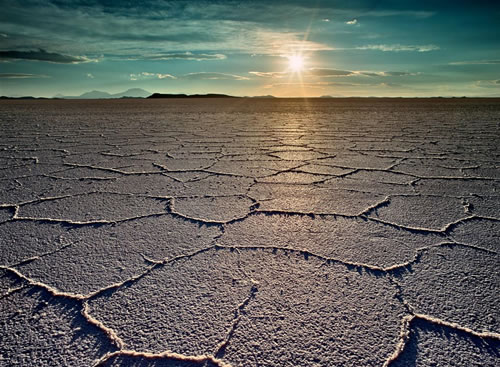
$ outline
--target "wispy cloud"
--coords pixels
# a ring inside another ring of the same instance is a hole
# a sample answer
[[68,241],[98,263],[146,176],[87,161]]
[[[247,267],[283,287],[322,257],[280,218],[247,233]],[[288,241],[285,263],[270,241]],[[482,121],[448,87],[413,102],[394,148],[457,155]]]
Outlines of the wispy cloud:
[[377,45],[367,45],[355,47],[355,49],[362,50],[378,50],[386,52],[397,52],[406,51],[413,52],[427,52],[441,49],[439,47],[439,46],[431,44],[427,45],[408,45],[394,44],[390,45],[386,44],[381,44]]
[[147,77],[151,77],[161,79],[176,79],[176,77],[170,74],[162,73],[155,73],[143,72],[142,75]]
[[197,80],[250,80],[250,78],[244,76],[226,73],[214,72],[197,72],[180,75],[176,76],[170,74],[162,73],[158,73],[143,72],[137,73],[129,74],[130,80],[135,81],[135,80],[150,79],[174,79]]
[[410,76],[419,75],[419,73],[413,73],[405,71],[359,71],[358,74],[368,76],[374,76],[374,77],[378,76],[387,77],[387,76],[391,77],[395,77]]
[[[302,72],[303,76],[307,76],[323,78],[344,77],[357,76],[380,77],[398,77],[419,75],[418,74],[405,71],[359,71],[343,70],[324,68],[312,68]],[[268,72],[250,71],[249,73],[258,77],[267,78],[280,79],[291,75],[294,73],[288,71],[280,72]]]
[[500,88],[500,80],[479,80],[481,81],[478,81],[474,84],[478,87],[485,88]]
[[387,72],[383,72],[384,75],[391,76],[405,76],[418,75],[415,73],[396,71],[389,71]]
[[170,74],[154,73],[146,72],[143,72],[139,73],[135,73],[128,75],[130,76],[130,80],[134,81],[142,79],[177,79],[176,77]]
[[310,75],[326,77],[358,76],[381,77],[397,77],[417,75],[416,73],[412,73],[405,71],[350,71],[346,70],[326,69],[310,69],[307,73]]
[[500,60],[477,60],[473,61],[464,61],[450,62],[449,65],[481,65],[496,64],[500,64]]
[[356,74],[356,72],[344,70],[328,69],[324,69],[314,68],[309,70],[308,69],[307,74],[315,76],[326,77],[351,76]]
[[349,25],[356,25],[358,22],[358,20],[354,18],[354,19],[344,22]]
[[319,81],[317,82],[304,83],[299,82],[275,83],[264,86],[264,88],[283,87],[298,87],[321,88],[330,87],[347,88],[360,87],[364,88],[369,87],[380,87],[389,88],[402,87],[402,85],[394,83],[388,83],[384,82],[380,83],[361,83],[339,82],[331,82]]
[[180,76],[179,78],[195,80],[250,80],[250,78],[238,75],[232,74],[223,73],[215,72],[197,72],[195,73],[190,73]]
[[167,53],[151,55],[142,57],[145,59],[152,60],[172,60],[176,59],[189,60],[201,61],[208,60],[223,60],[227,58],[226,55],[218,53],[213,54],[199,53],[185,52],[183,53]]
[[156,75],[158,79],[177,79],[176,77],[170,74],[165,74],[157,73]]
[[288,75],[290,74],[287,72],[264,72],[254,71],[250,71],[249,74],[264,78],[282,78]]
[[388,9],[383,10],[360,11],[364,16],[383,17],[411,17],[423,19],[428,18],[433,16],[437,13],[433,11],[419,10],[404,10]]
[[95,78],[93,74],[92,73],[88,73],[87,72],[86,77],[90,79],[94,79]]
[[84,56],[76,56],[61,54],[60,53],[48,52],[42,49],[37,50],[25,51],[8,50],[6,51],[0,51],[0,60],[22,60],[39,61],[55,63],[60,63],[71,64],[93,62],[97,62],[98,60],[89,58]]
[[36,78],[49,78],[49,76],[40,74],[36,74],[16,73],[0,73],[0,78],[13,79],[17,79]]

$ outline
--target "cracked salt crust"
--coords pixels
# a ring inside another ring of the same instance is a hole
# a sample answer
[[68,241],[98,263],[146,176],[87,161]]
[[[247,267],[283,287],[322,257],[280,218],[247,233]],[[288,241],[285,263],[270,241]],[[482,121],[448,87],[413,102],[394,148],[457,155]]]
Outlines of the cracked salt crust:
[[[259,101],[234,108],[231,101],[203,103],[168,101],[84,101],[3,101],[0,111],[0,322],[6,335],[0,340],[0,363],[63,365],[131,365],[205,366],[348,365],[383,366],[448,364],[493,366],[499,356],[498,255],[498,125],[495,119],[500,110],[496,100],[438,101],[319,101],[313,114],[299,101]],[[376,121],[366,112],[377,109]],[[491,112],[481,113],[483,105]]]
[[406,226],[427,228],[438,229],[442,228],[448,224],[469,216],[464,210],[462,202],[463,200],[456,198],[433,196],[420,196],[394,196],[390,197],[387,205],[377,209],[371,215],[377,218]]
[[48,198],[44,198],[37,202],[26,204],[20,207],[17,216],[21,218],[48,218],[78,222],[93,221],[119,221],[131,217],[130,213],[137,217],[158,213],[166,210],[166,205],[164,201],[146,198],[133,195],[129,195],[106,193],[89,193],[82,195],[71,195],[63,197]]
[[250,190],[248,195],[261,203],[258,209],[266,211],[281,210],[285,211],[321,214],[335,214],[356,216],[364,211],[369,207],[384,199],[384,196],[371,193],[365,193],[353,191],[335,190],[309,185],[284,185],[262,184],[260,183],[253,186]]
[[408,345],[396,361],[391,365],[395,367],[414,366],[427,366],[431,365],[438,366],[452,365],[458,361],[465,361],[472,366],[477,366],[492,367],[497,366],[500,355],[500,341],[493,339],[486,339],[469,335],[453,328],[445,326],[437,327],[426,320],[416,319],[412,324],[412,329],[408,336]]
[[[467,247],[460,246],[456,247],[443,247],[429,249],[423,253],[418,263],[412,265],[412,273],[402,273],[400,282],[403,296],[413,307],[417,313],[423,313],[453,323],[459,324],[472,330],[496,333],[500,333],[500,307],[498,301],[498,295],[500,291],[500,276],[498,269],[500,263],[498,254],[487,250],[482,251]],[[459,259],[467,258],[466,262]]]

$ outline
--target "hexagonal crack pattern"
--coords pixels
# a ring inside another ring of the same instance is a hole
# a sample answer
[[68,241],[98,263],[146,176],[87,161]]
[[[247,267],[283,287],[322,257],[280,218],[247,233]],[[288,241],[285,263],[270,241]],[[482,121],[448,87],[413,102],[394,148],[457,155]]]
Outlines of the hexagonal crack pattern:
[[[249,105],[226,100],[178,102],[173,101],[0,101],[0,321],[3,333],[0,343],[0,365],[136,366],[373,366],[496,365],[500,342],[499,275],[499,129],[500,103],[495,100],[401,100],[381,101],[369,100],[253,100]],[[377,110],[377,123],[373,121],[370,110]]]

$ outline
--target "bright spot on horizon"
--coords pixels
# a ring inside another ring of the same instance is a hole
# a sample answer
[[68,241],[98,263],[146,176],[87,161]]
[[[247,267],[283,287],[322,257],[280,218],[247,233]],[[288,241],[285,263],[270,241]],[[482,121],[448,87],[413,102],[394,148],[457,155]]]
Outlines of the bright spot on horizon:
[[303,56],[299,55],[295,54],[297,55],[292,55],[288,57],[289,62],[289,66],[290,70],[297,73],[301,72],[304,68],[304,60]]

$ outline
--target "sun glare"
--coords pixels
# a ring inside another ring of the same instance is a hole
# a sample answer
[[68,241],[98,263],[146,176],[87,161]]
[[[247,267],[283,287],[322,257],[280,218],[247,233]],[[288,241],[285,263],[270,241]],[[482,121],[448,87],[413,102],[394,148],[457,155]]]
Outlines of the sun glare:
[[304,58],[300,55],[292,55],[288,57],[289,61],[289,67],[291,71],[296,72],[300,72],[303,70],[304,66]]

